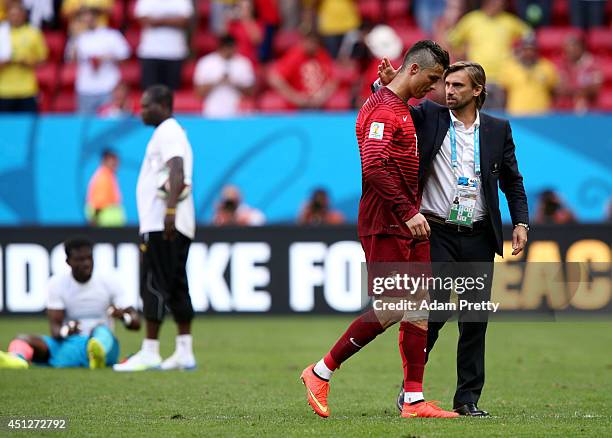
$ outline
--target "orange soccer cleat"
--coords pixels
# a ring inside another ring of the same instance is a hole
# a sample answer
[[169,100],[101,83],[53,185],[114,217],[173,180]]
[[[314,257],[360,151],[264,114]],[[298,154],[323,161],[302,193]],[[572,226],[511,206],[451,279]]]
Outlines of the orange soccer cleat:
[[458,413],[450,411],[446,411],[436,405],[437,402],[433,401],[423,401],[412,405],[408,403],[404,403],[401,415],[402,418],[415,418],[419,417],[424,418],[455,418],[460,417]]
[[307,400],[315,413],[322,417],[327,418],[330,412],[327,403],[327,397],[330,389],[329,382],[322,379],[315,375],[313,370],[314,368],[314,364],[312,364],[303,371],[300,377],[307,391]]

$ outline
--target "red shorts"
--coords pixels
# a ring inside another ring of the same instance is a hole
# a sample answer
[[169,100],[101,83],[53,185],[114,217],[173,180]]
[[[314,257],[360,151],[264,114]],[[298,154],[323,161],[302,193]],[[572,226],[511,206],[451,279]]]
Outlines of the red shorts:
[[[419,240],[393,235],[380,235],[361,236],[361,244],[365,253],[368,282],[368,295],[372,296],[379,293],[375,287],[375,279],[405,274],[415,277],[430,275],[430,244],[428,240]],[[387,290],[383,293],[388,296],[405,296],[405,290]]]
[[393,235],[378,234],[374,235],[364,236],[360,238],[361,244],[365,253],[366,263],[372,263],[379,262],[383,263],[404,262],[409,262],[430,263],[430,244],[429,240],[419,240]]

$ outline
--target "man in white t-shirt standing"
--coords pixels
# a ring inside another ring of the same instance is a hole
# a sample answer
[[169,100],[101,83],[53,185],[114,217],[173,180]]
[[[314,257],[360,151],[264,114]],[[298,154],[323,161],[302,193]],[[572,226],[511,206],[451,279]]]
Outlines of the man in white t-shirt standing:
[[69,45],[67,52],[68,59],[74,60],[78,63],[76,82],[75,86],[78,98],[78,112],[90,114],[94,113],[103,105],[110,101],[113,91],[121,79],[121,75],[118,63],[129,58],[130,54],[129,46],[126,40],[118,30],[98,25],[99,10],[83,7],[79,13],[79,17],[85,25],[87,30],[75,37],[74,42]]
[[[190,243],[195,235],[195,217],[193,197],[191,191],[193,162],[191,146],[184,130],[173,117],[173,95],[171,90],[163,85],[156,85],[146,89],[141,101],[141,116],[145,124],[156,128],[147,146],[137,185],[137,203],[141,240],[141,275],[140,288],[146,327],[146,337],[143,341],[141,350],[124,363],[114,366],[114,371],[139,371],[156,368],[167,369],[192,369],[196,365],[192,347],[191,324],[194,313],[189,293],[186,266]],[[178,327],[175,353],[162,363],[159,353],[159,331],[167,308],[171,311]]]
[[254,69],[249,59],[237,53],[235,39],[231,36],[225,36],[220,39],[219,48],[214,52],[205,56],[199,60],[194,73],[194,84],[197,92],[204,100],[203,115],[212,118],[225,118],[235,116],[239,111],[239,107],[242,96],[252,92],[255,81]]
[[50,327],[50,336],[20,335],[9,344],[7,352],[0,352],[0,368],[27,369],[32,362],[57,368],[76,367],[102,368],[115,364],[119,357],[119,343],[112,333],[114,318],[122,320],[126,327],[131,330],[138,330],[140,326],[139,316],[134,308],[132,300],[125,292],[115,277],[108,273],[94,272],[93,243],[86,238],[77,236],[69,239],[64,243],[67,263],[72,270],[54,275],[48,283],[47,311]]
[[143,91],[152,85],[161,84],[165,85],[174,90],[180,89],[182,64],[189,51],[186,32],[190,19],[194,13],[193,5],[191,0],[137,0],[135,8],[135,15],[140,21],[142,28],[140,43],[137,52],[141,62],[141,84]]

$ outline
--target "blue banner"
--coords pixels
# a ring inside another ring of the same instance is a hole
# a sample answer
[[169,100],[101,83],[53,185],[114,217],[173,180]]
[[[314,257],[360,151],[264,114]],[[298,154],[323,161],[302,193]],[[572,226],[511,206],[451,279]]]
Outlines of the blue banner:
[[[198,117],[178,117],[192,143],[194,155],[194,191],[198,223],[209,223],[220,189],[231,182],[241,187],[246,203],[262,210],[270,223],[292,223],[313,189],[323,187],[328,189],[335,207],[342,211],[350,221],[355,221],[361,189],[361,170],[354,130],[355,114],[312,113],[282,116],[257,116],[224,121],[208,120]],[[80,225],[85,223],[84,205],[88,182],[99,163],[101,151],[106,148],[115,149],[121,160],[118,176],[129,224],[136,224],[135,187],[141,161],[152,130],[135,118],[106,120],[76,116],[4,116],[0,119],[0,225]],[[595,222],[603,220],[605,207],[612,194],[612,137],[607,134],[612,123],[612,115],[556,116],[512,119],[512,126],[520,167],[525,179],[531,212],[535,212],[537,194],[544,189],[551,188],[559,192],[581,221]],[[503,220],[509,220],[506,206],[502,205]]]

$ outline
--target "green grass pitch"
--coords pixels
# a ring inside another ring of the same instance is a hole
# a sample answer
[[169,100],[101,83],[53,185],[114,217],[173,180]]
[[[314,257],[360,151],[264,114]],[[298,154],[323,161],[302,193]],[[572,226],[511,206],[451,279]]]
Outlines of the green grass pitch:
[[[154,372],[118,374],[108,370],[59,370],[36,368],[25,371],[0,370],[0,417],[25,416],[65,417],[69,419],[69,428],[65,433],[37,432],[29,436],[140,436],[155,437],[194,436],[400,436],[404,437],[481,436],[610,436],[612,429],[612,324],[608,321],[548,323],[493,323],[489,326],[487,350],[487,382],[480,405],[492,413],[492,417],[454,420],[400,419],[394,402],[401,375],[401,364],[397,348],[397,328],[392,328],[344,365],[334,376],[330,394],[331,417],[325,420],[315,416],[307,405],[299,374],[305,366],[321,357],[350,321],[350,317],[222,317],[199,317],[194,324],[194,344],[199,368],[191,372]],[[426,371],[425,386],[427,398],[441,400],[443,407],[450,407],[455,381],[454,355],[457,330],[456,323],[450,323],[444,330]],[[46,333],[47,325],[43,318],[22,319],[5,317],[0,320],[0,348],[4,349],[16,332]],[[118,332],[123,354],[136,352],[143,333],[130,333],[121,328]],[[173,350],[174,327],[170,321],[163,327],[162,356],[168,356]],[[27,435],[3,430],[0,436]]]

